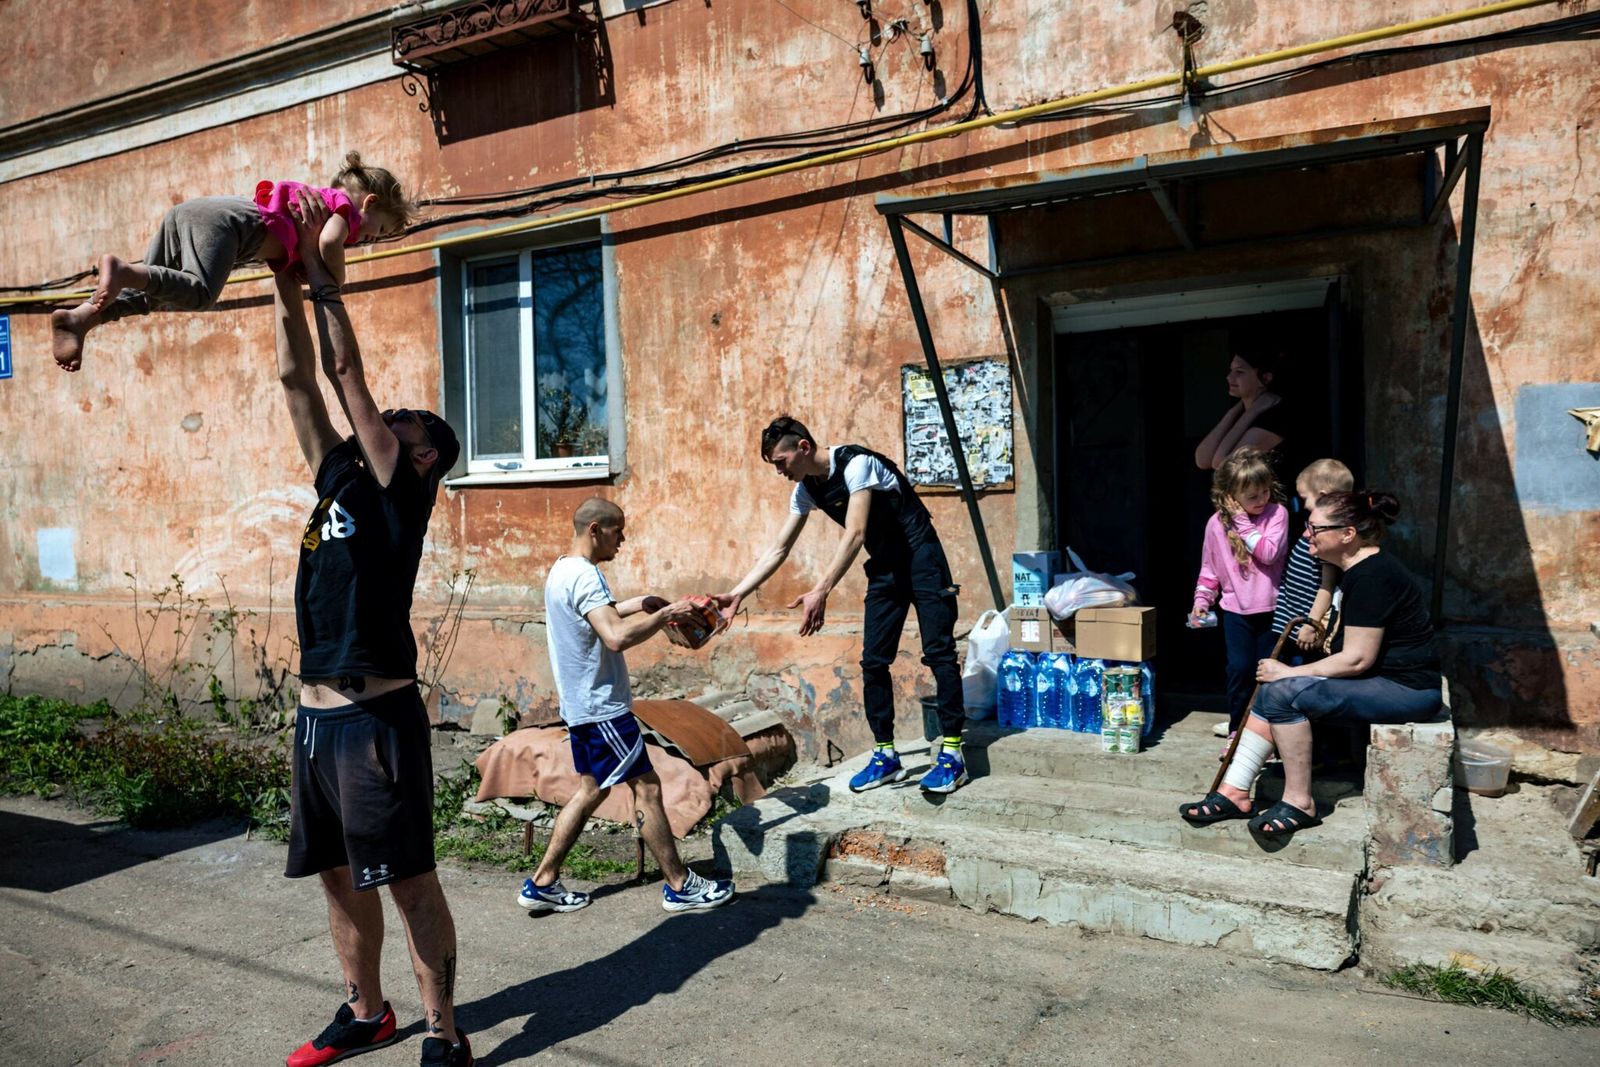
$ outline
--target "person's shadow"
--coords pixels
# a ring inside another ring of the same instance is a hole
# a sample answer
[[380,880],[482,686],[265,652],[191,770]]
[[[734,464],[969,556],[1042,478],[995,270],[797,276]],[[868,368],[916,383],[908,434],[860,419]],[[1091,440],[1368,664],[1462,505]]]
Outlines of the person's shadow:
[[816,899],[808,892],[771,884],[737,896],[729,905],[703,914],[688,913],[672,916],[624,947],[587,963],[534,978],[473,1002],[456,1006],[457,1017],[468,1032],[486,1031],[511,1018],[527,1015],[520,1033],[491,1050],[478,1053],[475,1061],[483,1067],[520,1062],[565,1040],[591,1032],[660,995],[673,993],[695,974],[716,958],[755,942],[764,932],[801,915]]

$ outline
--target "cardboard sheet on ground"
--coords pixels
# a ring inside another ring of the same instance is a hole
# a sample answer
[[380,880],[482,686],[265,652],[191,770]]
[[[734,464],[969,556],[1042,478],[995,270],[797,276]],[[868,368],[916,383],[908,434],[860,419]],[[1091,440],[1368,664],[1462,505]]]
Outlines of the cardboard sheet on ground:
[[[681,838],[711,810],[713,798],[727,782],[743,804],[765,796],[747,745],[733,729],[712,713],[688,701],[636,701],[635,714],[646,731],[646,754],[662,782],[663,802],[672,834]],[[482,780],[476,800],[484,801],[499,797],[536,797],[551,804],[565,805],[577,791],[578,782],[565,727],[534,727],[515,731],[483,752],[475,762]],[[633,807],[630,789],[615,787],[596,810],[597,817],[631,824]]]

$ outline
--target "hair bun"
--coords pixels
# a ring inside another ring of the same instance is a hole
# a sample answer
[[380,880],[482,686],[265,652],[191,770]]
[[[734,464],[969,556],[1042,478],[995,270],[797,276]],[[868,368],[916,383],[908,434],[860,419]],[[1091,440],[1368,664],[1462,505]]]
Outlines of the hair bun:
[[1400,503],[1397,497],[1387,491],[1377,490],[1369,490],[1364,493],[1365,502],[1369,510],[1386,525],[1390,525],[1396,521],[1400,512]]
[[362,161],[358,151],[353,150],[346,153],[344,160],[344,168],[351,170],[360,170],[362,167]]

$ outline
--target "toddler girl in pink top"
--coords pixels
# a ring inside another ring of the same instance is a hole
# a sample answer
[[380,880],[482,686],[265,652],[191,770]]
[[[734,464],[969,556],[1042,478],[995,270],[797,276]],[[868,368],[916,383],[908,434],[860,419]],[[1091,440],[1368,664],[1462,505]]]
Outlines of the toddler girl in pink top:
[[110,253],[100,259],[97,287],[91,298],[72,310],[58,309],[51,314],[53,356],[68,371],[80,370],[84,337],[94,327],[126,316],[147,314],[156,306],[199,311],[214,306],[233,268],[260,259],[275,272],[300,268],[293,199],[301,190],[321,197],[332,214],[319,236],[319,251],[336,281],[343,284],[345,246],[400,234],[415,218],[416,210],[391,172],[363,164],[358,153],[350,152],[328,188],[312,188],[297,182],[260,181],[253,197],[203,197],[184,201],[167,212],[141,263],[129,263]]
[[1211,494],[1216,510],[1205,526],[1201,565],[1188,624],[1199,625],[1201,616],[1220,600],[1219,613],[1227,651],[1227,690],[1230,734],[1242,723],[1254,684],[1257,661],[1270,657],[1275,640],[1271,621],[1287,557],[1288,511],[1275,497],[1282,496],[1265,453],[1249,447],[1233,452],[1214,473]]

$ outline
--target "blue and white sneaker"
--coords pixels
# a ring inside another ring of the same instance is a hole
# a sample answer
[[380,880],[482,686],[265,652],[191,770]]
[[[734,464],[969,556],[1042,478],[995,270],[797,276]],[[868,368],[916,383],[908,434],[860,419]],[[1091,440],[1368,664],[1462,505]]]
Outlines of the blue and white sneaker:
[[686,873],[682,889],[675,890],[668,884],[663,885],[663,909],[671,913],[690,910],[704,910],[719,907],[729,902],[734,896],[734,883],[727,879],[708,880],[691,870]]
[[892,752],[886,753],[876,749],[865,768],[852,777],[849,782],[850,791],[858,793],[889,783],[897,783],[904,780],[908,773],[903,766],[899,756]]
[[946,794],[952,792],[969,781],[964,762],[958,752],[943,750],[939,754],[934,765],[920,781],[919,786],[925,792]]
[[587,906],[592,901],[589,894],[566,889],[559,880],[548,886],[538,887],[530,878],[525,880],[518,898],[519,905],[531,912],[540,911],[571,912]]

